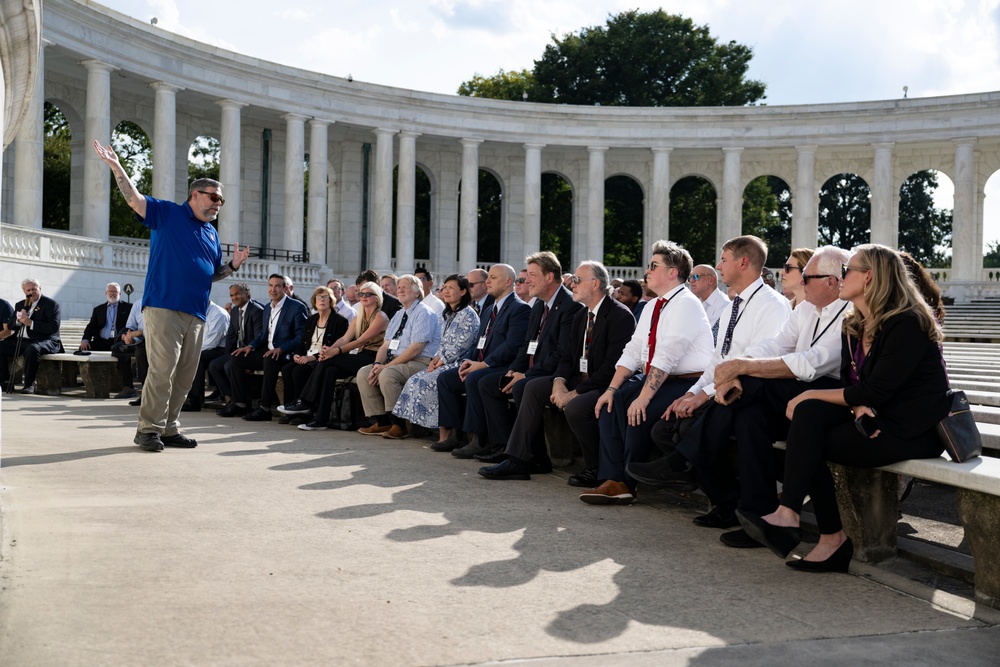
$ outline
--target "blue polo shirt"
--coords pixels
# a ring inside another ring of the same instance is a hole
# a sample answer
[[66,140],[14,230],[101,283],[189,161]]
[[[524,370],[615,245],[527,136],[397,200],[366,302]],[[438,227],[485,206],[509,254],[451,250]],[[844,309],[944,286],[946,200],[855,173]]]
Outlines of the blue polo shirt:
[[194,214],[188,203],[178,204],[146,196],[146,217],[138,219],[151,230],[150,255],[142,301],[143,305],[189,313],[203,320],[207,318],[211,287],[216,270],[222,263],[222,251],[217,231],[211,223],[200,221]]

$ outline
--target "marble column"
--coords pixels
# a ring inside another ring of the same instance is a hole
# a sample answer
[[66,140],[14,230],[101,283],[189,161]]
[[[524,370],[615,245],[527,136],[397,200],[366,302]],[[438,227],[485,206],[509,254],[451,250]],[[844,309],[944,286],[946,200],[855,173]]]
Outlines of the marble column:
[[[173,201],[179,199],[176,187],[177,147],[176,130],[176,94],[181,88],[161,81],[148,84],[155,92],[154,124],[152,164],[153,168],[152,179],[152,196],[158,199]],[[225,191],[223,196],[229,196],[229,192]]]
[[952,245],[952,262],[951,279],[959,281],[979,281],[982,273],[982,243],[981,232],[977,232],[977,226],[975,217],[976,191],[975,146],[976,138],[964,138],[955,141],[954,199]]
[[87,70],[87,83],[85,125],[86,140],[84,151],[84,201],[83,234],[87,237],[102,240],[109,239],[110,191],[111,171],[104,161],[96,154],[91,144],[95,139],[105,146],[110,144],[111,135],[110,116],[110,74],[114,67],[97,60],[86,60],[81,63]]
[[294,253],[298,253],[304,249],[304,173],[305,133],[304,128],[305,116],[289,113],[282,116],[286,123],[284,203],[283,238],[284,248]]
[[374,167],[374,195],[372,224],[369,236],[369,263],[367,267],[373,269],[380,274],[389,272],[391,264],[392,199],[393,139],[397,131],[392,129],[380,128],[373,131],[376,136]]
[[797,175],[795,195],[793,202],[792,237],[791,248],[814,248],[818,243],[819,234],[818,229],[818,189],[815,182],[815,155],[817,146],[813,145],[796,146],[798,156],[797,163]]
[[42,229],[44,150],[44,54],[45,49],[44,44],[40,47],[37,73],[30,104],[15,138],[14,147],[13,217],[11,221],[14,225],[36,229]]
[[459,272],[466,272],[475,267],[478,259],[478,149],[483,140],[466,138],[461,140],[462,152],[460,212],[459,219]]
[[893,142],[873,144],[874,152],[874,175],[871,190],[871,241],[892,247],[896,247],[898,243],[898,230],[894,221],[898,220],[898,215],[892,215],[893,190],[892,163],[892,150]]
[[741,184],[741,155],[743,148],[722,148],[724,157],[722,190],[717,229],[716,256],[720,256],[723,244],[730,239],[742,234],[742,206],[743,200]]
[[306,244],[310,263],[327,265],[326,243],[328,223],[328,128],[331,122],[319,119],[309,120],[310,132],[308,206],[308,224]]
[[220,157],[219,179],[223,186],[223,193],[228,203],[220,210],[219,221],[219,235],[222,243],[241,243],[241,247],[248,242],[242,235],[241,220],[242,207],[241,190],[241,110],[246,104],[227,99],[216,101],[221,108]]
[[415,143],[419,133],[404,131],[400,133],[397,184],[396,233],[396,274],[411,273],[415,266],[415,191],[416,169],[416,148]]
[[651,256],[652,244],[658,240],[664,240],[669,239],[670,174],[670,154],[672,149],[668,148],[657,147],[652,149],[653,161],[650,203],[649,227],[644,234],[643,245],[643,260]]
[[541,202],[541,154],[544,144],[525,144],[525,197],[523,227],[523,253],[525,257],[540,250]]
[[588,147],[588,179],[586,247],[587,251],[585,259],[604,263],[605,188],[605,157],[608,147]]

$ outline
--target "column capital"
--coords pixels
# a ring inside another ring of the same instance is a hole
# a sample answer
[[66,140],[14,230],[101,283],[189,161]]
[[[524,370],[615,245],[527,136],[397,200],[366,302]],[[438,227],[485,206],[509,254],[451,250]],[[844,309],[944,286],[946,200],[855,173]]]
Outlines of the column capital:
[[101,71],[110,72],[118,70],[119,68],[97,59],[89,59],[80,61],[79,64],[85,67],[89,71]]
[[817,145],[796,145],[795,148],[799,154],[813,154],[817,151],[818,147]]
[[724,154],[740,154],[744,151],[744,147],[724,147],[721,149]]
[[673,151],[673,147],[659,146],[654,146],[650,148],[650,149],[653,154],[669,154]]
[[477,147],[485,141],[483,139],[469,138],[463,138],[459,141],[464,148],[479,148]]
[[407,130],[399,131],[400,138],[415,139],[419,137],[422,133]]
[[176,93],[186,89],[163,81],[156,81],[148,83],[148,86],[158,92]]
[[298,122],[304,124],[308,117],[304,115],[289,112],[282,115],[281,118],[288,123]]
[[609,146],[588,146],[587,149],[588,153],[601,153],[605,152],[609,150]]
[[546,144],[538,143],[526,143],[522,146],[527,150],[536,150],[540,151],[546,147]]
[[337,122],[334,120],[323,118],[315,117],[309,120],[309,126],[318,128],[321,127],[326,127],[334,124]]
[[958,145],[973,145],[977,143],[977,138],[973,137],[965,137],[961,138],[952,139],[952,142]]
[[394,129],[382,128],[377,128],[372,130],[375,135],[380,138],[386,136],[391,137],[398,133],[398,131]]
[[880,149],[891,149],[895,144],[895,142],[875,142],[870,145],[877,150]]
[[249,104],[229,99],[220,99],[215,101],[215,103],[224,109],[233,109],[238,110],[249,105]]

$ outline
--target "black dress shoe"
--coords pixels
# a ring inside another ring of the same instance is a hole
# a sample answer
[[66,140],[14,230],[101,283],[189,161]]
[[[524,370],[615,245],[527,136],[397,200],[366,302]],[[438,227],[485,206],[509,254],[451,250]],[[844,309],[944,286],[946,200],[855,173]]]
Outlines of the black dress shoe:
[[527,467],[530,474],[548,474],[552,473],[553,467],[550,459],[547,456],[543,459],[534,458],[527,462]]
[[592,488],[598,487],[597,468],[585,468],[580,472],[569,477],[567,481],[568,484],[575,487]]
[[509,458],[508,459],[494,466],[483,467],[478,470],[478,474],[488,479],[497,480],[531,480],[526,463]]
[[453,433],[446,440],[433,443],[430,448],[436,452],[451,452],[462,447],[466,444],[462,441]]
[[181,412],[201,412],[201,406],[190,402],[189,401],[185,401],[181,408]]
[[193,448],[197,446],[196,440],[187,437],[179,433],[171,436],[161,436],[161,441],[165,447],[186,448]]
[[682,471],[674,471],[667,462],[666,456],[652,462],[646,463],[631,463],[626,468],[626,472],[634,479],[653,488],[669,488],[691,490],[696,487],[696,474],[693,468]]
[[291,423],[293,417],[286,414],[281,416],[278,420],[278,424],[286,425]]
[[243,416],[243,419],[247,421],[259,422],[272,420],[272,413],[268,410],[258,407],[253,411]]
[[730,507],[717,506],[707,513],[696,517],[691,522],[700,527],[718,528],[722,529],[735,527],[740,525],[735,513]]
[[829,557],[823,561],[815,561],[797,560],[787,561],[786,565],[791,568],[801,571],[812,572],[833,572],[848,573],[854,550],[852,541],[848,537],[845,542]]
[[735,531],[732,531],[720,534],[720,541],[727,546],[734,548],[763,548],[764,545],[761,544],[748,535],[745,530],[740,529]]
[[138,445],[145,451],[158,452],[163,450],[164,445],[158,433],[139,432],[137,431],[133,442]]
[[801,542],[802,534],[800,528],[778,526],[768,523],[760,516],[737,509],[736,514],[742,526],[749,536],[758,542],[772,550],[775,554],[782,558],[787,558],[788,554]]
[[217,411],[216,415],[223,417],[236,417],[244,415],[247,411],[245,407],[241,407],[235,403],[231,403]]
[[206,402],[220,401],[223,397],[220,391],[216,390],[209,395],[205,399]]
[[473,436],[469,443],[465,446],[454,449],[451,453],[453,457],[464,459],[471,459],[478,454],[485,454],[492,451],[493,447],[489,445],[484,445],[480,444],[478,436]]
[[131,401],[129,401],[128,405],[130,406],[137,407],[141,406],[141,394],[139,397]]
[[500,463],[508,458],[505,452],[505,446],[496,446],[488,452],[474,455],[473,458],[484,463],[491,464],[495,464]]

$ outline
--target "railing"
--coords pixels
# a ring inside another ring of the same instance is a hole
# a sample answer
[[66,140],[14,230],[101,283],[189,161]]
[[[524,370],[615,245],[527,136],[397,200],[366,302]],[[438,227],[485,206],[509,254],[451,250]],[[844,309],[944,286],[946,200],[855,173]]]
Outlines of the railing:
[[[254,251],[253,255],[256,259],[265,260],[270,260],[282,262],[309,263],[309,253],[303,249],[302,251],[273,248],[264,250],[263,249]],[[222,244],[223,254],[229,256],[233,254],[235,245],[227,243]]]

